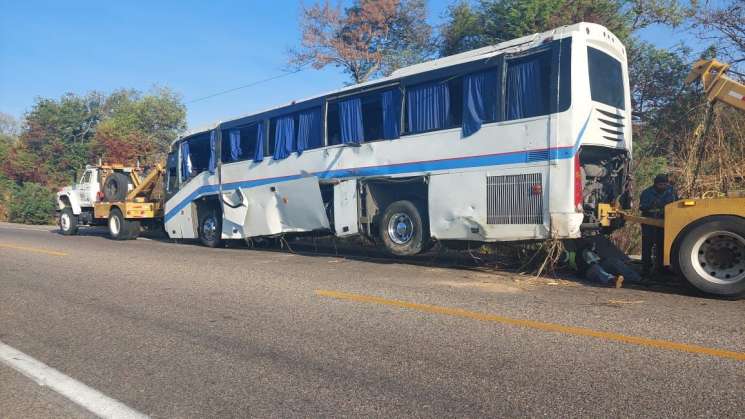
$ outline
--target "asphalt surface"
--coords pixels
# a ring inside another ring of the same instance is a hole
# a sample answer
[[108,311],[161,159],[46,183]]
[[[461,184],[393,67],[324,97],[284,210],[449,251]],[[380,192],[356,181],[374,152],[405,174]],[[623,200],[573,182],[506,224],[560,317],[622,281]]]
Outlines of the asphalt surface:
[[[614,289],[589,286],[573,280],[542,279],[496,271],[447,267],[446,263],[367,258],[365,251],[329,255],[240,248],[210,249],[194,244],[175,244],[157,240],[113,241],[96,231],[82,231],[80,236],[62,237],[51,228],[0,224],[0,341],[151,417],[487,416],[612,417],[743,417],[745,413],[745,301],[712,300],[678,287]],[[0,417],[90,417],[86,410],[0,363]]]

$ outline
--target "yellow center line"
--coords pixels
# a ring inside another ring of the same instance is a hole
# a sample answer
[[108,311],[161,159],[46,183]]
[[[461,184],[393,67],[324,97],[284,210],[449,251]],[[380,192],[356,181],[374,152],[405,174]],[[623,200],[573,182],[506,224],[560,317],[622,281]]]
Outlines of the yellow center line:
[[504,324],[545,331],[562,333],[570,335],[590,337],[636,345],[683,352],[708,355],[716,357],[745,361],[745,353],[710,348],[701,346],[635,336],[631,336],[579,327],[522,319],[518,319],[470,311],[461,309],[414,303],[405,301],[387,299],[379,297],[325,290],[316,290],[315,293],[320,296],[343,300],[384,305],[409,309],[423,312],[446,315]]
[[67,253],[48,250],[44,249],[29,247],[0,243],[0,248],[5,248],[26,251],[50,255],[55,256],[67,256]]

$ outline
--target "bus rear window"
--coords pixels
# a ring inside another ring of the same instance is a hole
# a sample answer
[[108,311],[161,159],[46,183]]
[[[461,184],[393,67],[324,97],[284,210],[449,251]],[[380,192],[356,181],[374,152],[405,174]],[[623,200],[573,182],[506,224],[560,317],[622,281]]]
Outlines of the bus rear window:
[[588,67],[590,83],[591,96],[592,100],[617,108],[625,109],[625,95],[621,63],[617,60],[609,55],[599,50],[592,47],[588,47]]

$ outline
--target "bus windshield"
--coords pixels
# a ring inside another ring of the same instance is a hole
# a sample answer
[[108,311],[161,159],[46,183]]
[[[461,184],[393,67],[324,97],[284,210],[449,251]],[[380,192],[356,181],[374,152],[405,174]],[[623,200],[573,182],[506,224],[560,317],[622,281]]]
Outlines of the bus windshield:
[[592,47],[588,47],[588,67],[590,83],[591,97],[592,100],[617,108],[625,110],[625,96],[622,72],[622,66],[619,61],[604,52]]

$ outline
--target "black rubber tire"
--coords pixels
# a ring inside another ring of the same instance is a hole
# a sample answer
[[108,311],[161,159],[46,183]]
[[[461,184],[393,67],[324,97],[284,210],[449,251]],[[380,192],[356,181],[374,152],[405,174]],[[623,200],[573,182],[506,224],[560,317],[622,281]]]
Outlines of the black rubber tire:
[[[121,212],[118,208],[113,208],[110,213],[108,225],[110,237],[115,240],[129,240],[137,238],[139,236],[140,228],[141,227],[139,222],[125,219]],[[117,223],[118,227],[118,232],[115,226],[113,223]]]
[[[78,216],[74,214],[71,207],[65,207],[59,214],[58,224],[60,229],[61,234],[66,235],[74,235],[78,234],[78,225],[79,221]],[[63,217],[67,217],[67,221],[63,223]]]
[[[222,231],[222,218],[220,212],[214,208],[209,208],[204,211],[200,211],[200,215],[198,233],[200,241],[203,245],[212,248],[221,247],[225,244],[221,237]],[[205,229],[210,227],[214,228],[213,234],[205,233]],[[215,223],[208,227],[206,223]]]
[[696,288],[706,293],[726,297],[736,297],[745,295],[745,276],[739,280],[729,283],[720,283],[714,282],[698,273],[693,264],[694,247],[701,238],[710,233],[718,231],[726,231],[745,238],[745,219],[733,216],[711,216],[697,223],[683,233],[684,235],[680,240],[675,252],[672,256],[677,260],[677,266],[683,276]]
[[[379,236],[387,251],[393,255],[398,256],[410,256],[418,254],[429,248],[430,239],[429,232],[429,227],[425,217],[421,215],[426,214],[424,210],[424,206],[419,203],[406,200],[392,202],[384,212],[379,224]],[[392,218],[398,214],[405,214],[411,222],[413,231],[409,239],[405,240],[401,243],[395,242],[389,233],[389,226]]]
[[107,177],[103,187],[104,200],[108,202],[113,202],[124,201],[128,193],[129,179],[124,173],[115,172]]

